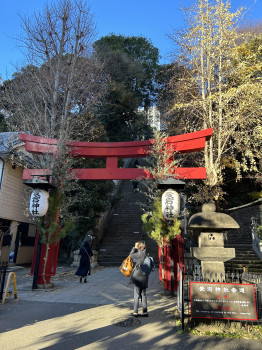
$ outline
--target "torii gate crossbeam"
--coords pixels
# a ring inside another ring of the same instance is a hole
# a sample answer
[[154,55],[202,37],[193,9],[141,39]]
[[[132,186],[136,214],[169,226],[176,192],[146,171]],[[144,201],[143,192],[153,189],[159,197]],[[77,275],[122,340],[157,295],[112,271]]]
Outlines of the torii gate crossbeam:
[[[71,171],[78,180],[130,180],[143,177],[151,176],[142,169],[136,168],[118,168],[118,158],[130,158],[147,157],[150,147],[154,142],[154,140],[147,140],[145,141],[119,142],[82,142],[72,141],[67,144],[71,149],[71,154],[76,157],[95,158],[106,158],[106,168],[89,169],[72,169]],[[207,129],[182,135],[172,136],[167,138],[167,148],[174,152],[185,153],[201,151],[205,148],[206,141],[210,139],[213,129]],[[25,142],[25,148],[27,152],[40,154],[45,153],[56,153],[59,140],[41,137],[20,133],[19,138]],[[183,179],[206,179],[206,169],[203,167],[175,168],[176,177]],[[27,180],[31,179],[33,175],[50,175],[49,169],[24,169],[23,174],[23,180]]]

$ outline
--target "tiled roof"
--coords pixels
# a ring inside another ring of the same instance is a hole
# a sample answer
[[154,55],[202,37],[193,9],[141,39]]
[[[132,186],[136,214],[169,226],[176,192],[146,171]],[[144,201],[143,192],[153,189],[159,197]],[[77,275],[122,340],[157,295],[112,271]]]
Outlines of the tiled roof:
[[23,144],[23,143],[19,138],[19,133],[17,132],[3,132],[1,133],[0,134],[0,154],[2,155],[6,155],[11,154],[12,149],[16,148],[18,146],[22,146]]
[[9,158],[9,157],[13,156],[15,162],[18,161],[18,163],[23,163],[20,165],[24,166],[29,165],[35,167],[33,168],[37,167],[36,163],[32,158],[32,157],[29,153],[25,151],[24,147],[24,142],[19,139],[19,132],[3,132],[1,133],[0,134],[0,156]]

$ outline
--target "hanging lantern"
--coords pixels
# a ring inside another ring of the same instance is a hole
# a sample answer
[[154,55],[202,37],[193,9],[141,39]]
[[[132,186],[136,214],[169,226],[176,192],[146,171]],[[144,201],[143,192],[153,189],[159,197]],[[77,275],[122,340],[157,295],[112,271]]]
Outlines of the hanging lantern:
[[30,213],[34,216],[40,217],[45,215],[47,213],[48,207],[48,202],[49,194],[47,191],[39,189],[35,189],[32,193],[31,195],[30,202]]
[[180,210],[180,197],[178,193],[174,190],[173,189],[169,189],[165,191],[162,196],[162,213],[165,219],[166,218],[168,220],[173,220],[179,216]]

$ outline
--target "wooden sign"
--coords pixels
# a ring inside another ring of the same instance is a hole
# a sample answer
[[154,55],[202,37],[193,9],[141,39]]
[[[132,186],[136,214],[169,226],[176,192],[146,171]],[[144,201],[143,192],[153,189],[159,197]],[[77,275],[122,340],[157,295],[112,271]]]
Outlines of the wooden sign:
[[254,284],[220,283],[196,282],[190,282],[191,318],[198,318],[228,319],[257,321],[257,315]]

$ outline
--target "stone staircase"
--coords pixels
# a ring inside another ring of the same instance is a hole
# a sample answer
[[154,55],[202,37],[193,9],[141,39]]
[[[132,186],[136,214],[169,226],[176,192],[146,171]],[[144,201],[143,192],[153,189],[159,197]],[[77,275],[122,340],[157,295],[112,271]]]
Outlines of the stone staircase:
[[262,272],[262,261],[257,255],[253,249],[252,245],[241,245],[239,244],[234,246],[236,253],[236,257],[233,259],[225,263],[226,269],[228,270],[239,271],[243,271],[244,267],[247,271],[252,272]]
[[120,266],[121,263],[129,254],[136,241],[145,240],[147,248],[147,250],[154,259],[155,265],[158,265],[158,250],[157,243],[151,239],[144,233],[142,233],[142,225],[141,216],[143,212],[138,202],[144,202],[148,199],[140,192],[134,192],[131,181],[127,180],[122,182],[120,193],[123,197],[121,201],[113,212],[110,220],[102,243],[98,252],[98,264],[102,266]]
[[240,229],[233,231],[228,232],[227,239],[225,242],[225,247],[231,248],[235,248],[236,256],[235,258],[225,263],[226,270],[243,271],[243,268],[250,272],[262,272],[262,261],[253,249],[251,228],[249,222],[251,220],[244,220],[247,214],[249,219],[253,215],[256,208],[252,208],[251,212],[249,208],[248,212],[241,210],[233,215],[234,219],[239,223]]

